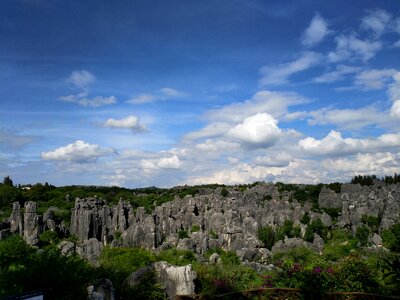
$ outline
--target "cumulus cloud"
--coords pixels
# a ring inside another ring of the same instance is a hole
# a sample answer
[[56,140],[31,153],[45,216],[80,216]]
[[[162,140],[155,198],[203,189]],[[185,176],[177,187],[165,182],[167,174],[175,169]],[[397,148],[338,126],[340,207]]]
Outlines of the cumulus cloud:
[[388,92],[390,100],[395,101],[400,100],[400,72],[396,72],[392,77],[393,78],[393,82],[390,86]]
[[270,115],[266,113],[260,113],[253,116],[247,118],[241,123],[232,128],[227,132],[228,136],[233,138],[244,144],[247,147],[254,148],[265,147],[269,147],[273,145],[279,138],[282,134],[281,129],[277,125],[277,120]]
[[384,124],[388,121],[387,118],[387,113],[380,111],[373,107],[363,107],[365,108],[353,109],[329,109],[325,108],[315,111],[310,112],[311,118],[307,120],[309,125],[327,125],[332,124],[338,126],[339,128],[353,130],[359,129],[367,126],[379,124]]
[[107,119],[103,125],[104,127],[113,128],[119,128],[130,129],[136,131],[141,131],[145,130],[145,127],[141,125],[138,117],[134,116],[128,116],[128,117],[121,119],[115,119],[111,118]]
[[400,146],[400,134],[385,134],[375,138],[365,139],[343,138],[340,132],[332,130],[325,138],[318,140],[312,137],[308,137],[299,141],[298,146],[307,153],[315,155],[323,155],[338,156],[359,153],[373,152],[386,151],[390,149],[398,149]]
[[374,34],[375,37],[380,37],[388,28],[389,23],[391,19],[391,13],[390,15],[387,11],[380,9],[376,9],[368,12],[368,14],[362,18],[361,28],[365,30],[371,30]]
[[359,72],[362,69],[359,67],[350,66],[342,65],[338,65],[334,71],[328,72],[325,73],[320,76],[316,77],[313,81],[319,83],[329,83],[338,81],[344,79],[345,76],[351,74]]
[[188,95],[185,93],[172,88],[166,87],[165,87],[160,90],[164,95],[164,97],[168,99],[171,98],[178,98],[185,97]]
[[76,71],[73,71],[69,77],[68,77],[67,81],[71,83],[77,87],[83,89],[87,89],[89,85],[90,85],[95,82],[96,79],[94,75],[88,71],[84,70],[80,70]]
[[289,165],[290,161],[294,160],[293,159],[292,155],[289,154],[285,152],[280,152],[276,153],[272,153],[269,155],[257,156],[252,162],[256,165],[268,167],[284,167]]
[[168,157],[162,157],[158,159],[145,159],[141,160],[141,167],[146,171],[152,171],[162,169],[180,169],[182,165],[182,162],[177,155],[173,155]]
[[337,62],[345,60],[358,60],[367,61],[374,57],[378,51],[382,48],[382,43],[378,41],[362,40],[358,38],[353,34],[348,35],[341,35],[336,38],[336,51],[328,53],[328,59],[332,62]]
[[42,152],[41,157],[44,160],[66,161],[82,163],[94,161],[100,157],[103,156],[109,155],[115,152],[113,149],[102,149],[99,145],[95,144],[90,144],[80,140],[75,141],[75,142],[48,152]]
[[393,118],[400,119],[400,100],[396,100],[393,104],[390,111],[390,114]]
[[289,83],[289,77],[292,75],[308,69],[320,63],[321,59],[321,55],[317,53],[313,52],[303,52],[300,57],[293,61],[288,63],[282,64],[275,66],[264,66],[260,71],[263,77],[260,79],[260,83],[262,86],[281,85]]
[[316,45],[322,41],[330,32],[328,28],[327,22],[318,13],[312,18],[311,22],[307,28],[302,35],[302,39],[301,41],[304,46],[311,47]]
[[390,174],[397,172],[400,165],[400,155],[395,153],[385,152],[375,153],[357,154],[353,156],[334,159],[327,159],[322,162],[322,167],[338,174],[343,178],[350,178],[355,175],[362,174],[375,174],[379,176]]
[[372,90],[381,89],[385,87],[388,82],[396,72],[396,70],[394,69],[370,69],[372,70],[367,70],[363,71],[360,73],[355,77],[355,84],[365,90]]
[[205,113],[204,118],[210,121],[236,123],[241,122],[248,117],[260,113],[267,113],[271,115],[275,118],[283,117],[287,112],[288,107],[308,102],[306,98],[294,93],[277,92],[266,90],[262,91],[258,92],[250,99],[243,102],[239,102],[228,105],[218,109],[212,109]]

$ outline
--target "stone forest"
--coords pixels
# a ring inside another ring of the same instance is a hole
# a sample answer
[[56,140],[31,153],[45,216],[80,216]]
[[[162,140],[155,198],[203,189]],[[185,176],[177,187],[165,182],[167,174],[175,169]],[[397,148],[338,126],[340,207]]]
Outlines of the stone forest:
[[348,183],[336,183],[311,185],[258,182],[246,185],[228,186],[221,185],[183,186],[167,189],[154,188],[128,189],[116,187],[79,186],[56,187],[48,184],[14,185],[10,177],[6,177],[0,187],[0,297],[15,297],[34,291],[42,291],[46,299],[328,299],[399,299],[400,289],[400,175],[381,177],[372,176],[356,176]]

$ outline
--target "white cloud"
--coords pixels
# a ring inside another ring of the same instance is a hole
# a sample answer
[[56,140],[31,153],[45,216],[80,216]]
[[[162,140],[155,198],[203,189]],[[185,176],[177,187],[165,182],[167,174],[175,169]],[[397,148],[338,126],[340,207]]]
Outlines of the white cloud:
[[390,115],[394,118],[396,119],[400,119],[400,100],[396,100],[393,104],[390,111]]
[[212,123],[197,131],[191,132],[186,135],[185,134],[184,140],[186,141],[199,139],[215,137],[224,135],[231,127],[228,123]]
[[107,119],[105,123],[103,125],[104,127],[115,128],[120,128],[131,129],[137,131],[141,131],[145,130],[145,127],[141,125],[138,117],[134,116],[128,116],[128,117],[121,119],[115,119],[111,118]]
[[392,45],[395,46],[393,47],[400,48],[400,40],[396,42]]
[[88,71],[84,70],[79,70],[81,71],[73,71],[69,77],[68,77],[67,81],[73,84],[77,87],[83,89],[85,89],[95,81],[96,79],[94,75]]
[[335,159],[327,159],[322,162],[322,167],[326,169],[336,173],[343,178],[349,178],[355,175],[362,174],[375,174],[381,176],[389,174],[393,174],[398,171],[400,164],[400,155],[396,153],[385,152],[381,153],[376,153],[358,154],[354,156]]
[[156,100],[156,98],[154,95],[150,94],[140,94],[126,101],[127,103],[136,104],[141,104],[148,103],[152,102]]
[[387,83],[392,77],[396,72],[396,70],[394,69],[373,69],[369,70],[363,71],[362,72],[358,74],[355,78],[355,85],[356,85],[366,90],[373,90],[380,89],[384,88]]
[[400,134],[385,134],[375,138],[365,139],[343,138],[340,132],[332,130],[325,138],[318,140],[312,137],[308,137],[299,141],[298,146],[307,153],[314,155],[323,155],[338,156],[359,153],[386,151],[390,149],[399,149],[400,145]]
[[168,99],[171,98],[180,98],[185,97],[188,95],[185,93],[172,88],[166,87],[165,87],[161,89],[161,91],[164,95],[164,98]]
[[396,72],[392,77],[393,78],[393,82],[390,86],[388,91],[389,97],[391,101],[395,101],[400,100],[400,72]]
[[71,103],[75,103],[81,106],[86,107],[97,107],[109,105],[117,103],[117,100],[115,96],[104,97],[102,96],[98,96],[91,98],[88,97],[89,93],[89,87],[95,80],[95,76],[91,73],[85,70],[79,71],[73,71],[67,81],[72,83],[78,88],[82,91],[78,93],[60,97],[59,99],[63,101]]
[[316,65],[321,61],[321,57],[318,53],[312,52],[303,52],[299,58],[291,62],[274,66],[264,66],[260,71],[263,77],[260,79],[260,83],[262,86],[281,85],[289,83],[289,77],[294,74],[308,69]]
[[232,142],[221,140],[213,140],[209,139],[202,143],[198,144],[194,147],[197,149],[204,152],[221,152],[234,151],[238,150],[239,146],[239,144]]
[[302,41],[301,41],[304,46],[311,47],[316,45],[322,41],[330,32],[328,28],[328,26],[325,20],[318,14],[316,14],[307,28],[304,32],[302,36]]
[[360,67],[356,67],[343,65],[338,65],[334,71],[328,72],[325,73],[318,77],[314,78],[314,82],[321,83],[329,83],[338,81],[344,79],[345,76],[351,74],[355,73],[361,70],[361,68]]
[[249,100],[242,102],[237,102],[218,109],[209,110],[204,116],[207,120],[218,122],[223,122],[236,123],[241,122],[248,117],[260,113],[267,113],[271,115],[275,118],[283,117],[287,112],[287,108],[290,106],[306,103],[308,100],[297,94],[293,93],[277,92],[264,90],[259,92],[258,92]]
[[373,107],[363,107],[365,108],[353,109],[328,109],[324,108],[316,111],[310,112],[312,118],[308,120],[308,125],[321,125],[334,124],[340,128],[352,130],[359,129],[367,126],[379,124],[384,124],[388,121],[387,118],[387,113],[380,111]]
[[155,101],[172,99],[181,98],[187,97],[189,95],[186,93],[169,87],[165,87],[154,93],[146,93],[138,95],[126,101],[127,103],[134,104],[141,104],[150,103]]
[[241,123],[232,128],[228,132],[228,136],[233,138],[244,144],[247,147],[253,148],[266,147],[270,147],[281,137],[282,133],[280,129],[277,125],[277,120],[270,115],[266,113],[260,113],[253,116],[247,118]]
[[388,28],[389,23],[391,19],[391,15],[386,11],[381,9],[375,9],[377,10],[373,10],[369,11],[367,15],[362,19],[361,28],[365,29],[366,30],[371,30],[377,38],[381,36]]
[[86,97],[87,93],[85,92],[80,94],[64,96],[60,97],[60,100],[67,102],[79,104],[80,106],[87,107],[98,107],[115,104],[117,103],[117,100],[115,96],[111,96],[107,97],[97,96],[91,99]]
[[289,165],[290,161],[294,160],[293,159],[292,155],[289,154],[285,152],[280,152],[276,153],[271,153],[270,155],[258,156],[252,162],[256,165],[268,167],[284,167]]
[[168,157],[162,157],[158,159],[142,159],[140,163],[142,168],[145,170],[143,171],[149,172],[162,169],[180,169],[182,165],[182,162],[177,155],[173,155]]
[[72,162],[80,162],[80,163],[93,161],[99,158],[99,157],[109,155],[116,152],[112,149],[102,149],[99,145],[95,144],[90,144],[80,140],[75,141],[75,142],[48,152],[42,152],[41,156],[43,160],[69,161]]
[[367,61],[374,57],[378,51],[382,48],[382,43],[378,41],[360,40],[353,34],[350,35],[341,35],[336,38],[336,52],[328,52],[328,59],[332,62],[337,62],[345,60],[358,60]]

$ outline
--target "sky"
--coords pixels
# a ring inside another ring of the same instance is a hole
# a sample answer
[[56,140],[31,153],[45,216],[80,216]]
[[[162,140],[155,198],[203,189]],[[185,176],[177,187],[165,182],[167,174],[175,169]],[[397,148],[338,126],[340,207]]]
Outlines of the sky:
[[297,0],[170,0],[96,0],[1,0],[0,5],[0,177],[10,176],[16,184],[47,182],[54,185],[115,185],[134,188],[149,186],[168,187],[211,183],[242,184],[258,181],[296,183],[345,182],[359,174],[393,175],[400,172],[400,6],[399,0],[374,1],[370,0],[337,1]]

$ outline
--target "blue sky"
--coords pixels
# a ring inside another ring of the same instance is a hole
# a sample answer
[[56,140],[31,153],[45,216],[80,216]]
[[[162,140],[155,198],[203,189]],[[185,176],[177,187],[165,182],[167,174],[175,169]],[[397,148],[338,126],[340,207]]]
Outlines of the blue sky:
[[167,187],[185,184],[221,183],[234,184],[264,180],[303,183],[346,181],[356,174],[392,174],[400,170],[400,4],[398,0],[378,1],[257,1],[253,0],[205,1],[111,1],[2,0],[0,8],[0,176],[11,176],[16,183],[48,182],[57,185],[80,184],[115,185],[130,187],[154,186]]

